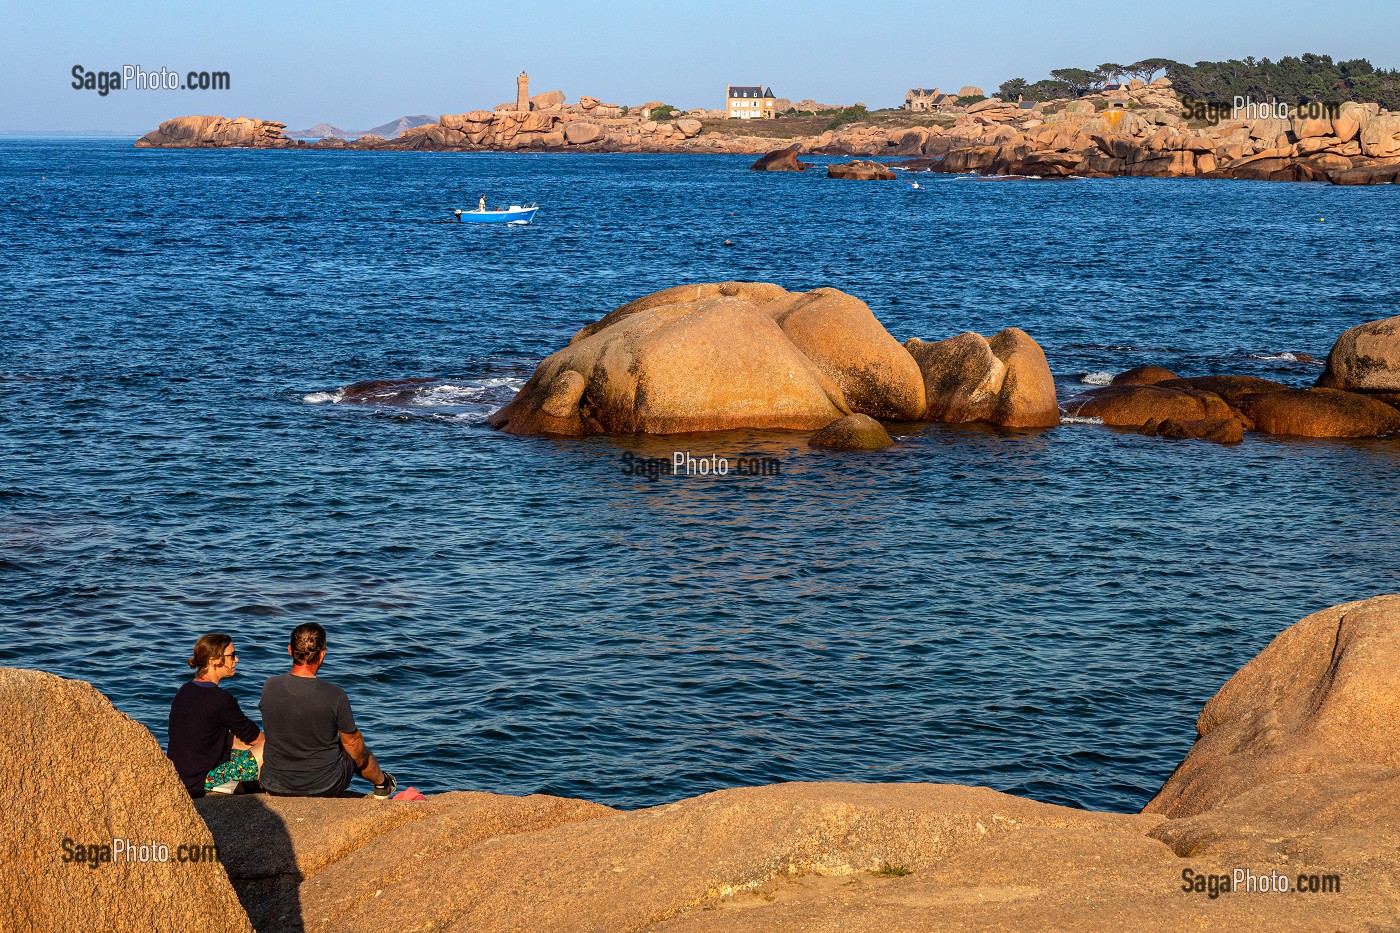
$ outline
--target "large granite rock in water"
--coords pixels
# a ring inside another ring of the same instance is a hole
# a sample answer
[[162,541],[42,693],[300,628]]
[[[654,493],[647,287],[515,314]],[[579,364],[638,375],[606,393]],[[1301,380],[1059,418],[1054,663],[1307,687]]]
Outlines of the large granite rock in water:
[[1009,327],[988,340],[977,333],[967,332],[939,342],[926,342],[914,337],[904,344],[922,372],[927,403],[924,419],[947,423],[986,422],[1009,427],[1047,427],[1059,424],[1059,413],[1053,378],[1042,349],[1023,331]]
[[1325,370],[1316,384],[1321,387],[1357,391],[1400,391],[1400,316],[1364,323],[1346,331],[1338,338],[1328,356]]
[[894,172],[883,164],[872,160],[856,160],[848,163],[830,164],[827,172],[828,178],[864,180],[893,180],[897,177]]
[[799,160],[800,145],[793,145],[786,148],[767,152],[751,165],[750,169],[754,171],[782,172],[787,171],[804,171],[811,167],[811,163],[806,163]]
[[285,148],[301,145],[300,141],[283,137],[284,123],[240,116],[232,119],[221,116],[197,115],[178,117],[161,123],[159,127],[137,140],[134,145],[138,148],[212,148],[229,147],[252,148]]
[[1252,395],[1241,400],[1239,407],[1252,421],[1256,429],[1270,434],[1334,438],[1379,436],[1400,430],[1400,410],[1385,402],[1359,393],[1323,388],[1313,388]]
[[[95,931],[210,930],[251,933],[252,928],[212,848],[215,842],[171,764],[149,731],[113,708],[112,704],[89,684],[36,671],[0,668],[0,808],[5,824],[0,837],[0,931]],[[169,861],[140,861],[140,849],[126,850],[126,844],[163,846]],[[198,861],[178,860],[189,853],[194,846]]]
[[833,288],[794,294],[772,284],[731,282],[679,286],[637,299],[577,331],[569,346],[545,359],[516,398],[492,417],[490,423],[512,433],[579,435],[602,433],[674,433],[745,428],[818,429],[853,411],[881,418],[917,419],[924,408],[923,380],[913,359],[885,330],[863,302]]

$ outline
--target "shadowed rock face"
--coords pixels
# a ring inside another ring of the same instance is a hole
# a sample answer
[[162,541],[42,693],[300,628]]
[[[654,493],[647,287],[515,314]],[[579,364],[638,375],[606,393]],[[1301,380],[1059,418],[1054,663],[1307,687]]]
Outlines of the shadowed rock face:
[[814,434],[809,441],[809,446],[826,449],[850,451],[857,450],[878,450],[893,446],[894,442],[884,427],[874,419],[862,414],[853,414],[837,420]]
[[933,344],[914,337],[904,344],[923,374],[927,406],[924,416],[927,420],[948,423],[987,422],[1008,427],[1047,427],[1059,424],[1059,412],[1052,375],[1042,349],[1020,329],[1007,328],[989,340],[970,331]]
[[1400,315],[1364,324],[1347,330],[1338,338],[1329,354],[1325,370],[1316,383],[1319,387],[1358,391],[1400,391]]
[[[36,671],[0,668],[0,807],[5,823],[0,851],[0,929],[8,931],[90,930],[95,931],[212,930],[251,933],[252,929],[219,861],[177,862],[180,845],[212,846],[215,842],[171,764],[147,729],[115,710],[110,702],[88,684]],[[111,848],[114,839],[167,846],[170,861],[131,861]],[[107,862],[93,868],[75,861],[64,862],[64,838],[77,845],[108,846]]]
[[789,294],[764,306],[789,339],[840,387],[851,410],[878,418],[901,420],[918,420],[925,409],[925,388],[921,371],[912,356],[884,328],[864,302],[836,289],[822,288],[805,293]]

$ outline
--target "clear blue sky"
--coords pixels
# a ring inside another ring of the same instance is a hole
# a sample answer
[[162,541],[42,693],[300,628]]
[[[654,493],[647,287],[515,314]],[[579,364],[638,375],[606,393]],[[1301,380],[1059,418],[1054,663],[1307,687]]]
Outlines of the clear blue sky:
[[[1337,6],[1279,0],[1227,3],[1184,0],[1171,4],[1118,2],[932,2],[717,2],[676,4],[605,0],[590,4],[552,0],[489,5],[461,0],[423,0],[405,8],[356,0],[104,3],[63,0],[0,0],[0,22],[5,23],[0,58],[0,131],[147,131],[171,116],[206,112],[276,119],[295,129],[324,121],[355,131],[404,114],[461,112],[513,99],[515,74],[526,68],[535,92],[553,89],[634,105],[654,98],[681,106],[720,106],[725,83],[766,83],[780,96],[892,107],[909,87],[979,85],[990,91],[1008,77],[1040,78],[1055,67],[1086,67],[1158,56],[1185,61],[1320,52],[1339,59],[1365,57],[1380,67],[1400,67],[1400,30],[1393,28],[1395,0],[1364,0]],[[89,70],[120,70],[122,65],[231,72],[229,91],[123,91],[103,96],[70,88],[75,63]]]

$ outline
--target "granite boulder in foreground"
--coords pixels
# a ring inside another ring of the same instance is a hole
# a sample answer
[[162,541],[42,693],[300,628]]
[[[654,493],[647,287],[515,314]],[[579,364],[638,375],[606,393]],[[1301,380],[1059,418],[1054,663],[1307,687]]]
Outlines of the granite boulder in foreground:
[[[416,802],[363,799],[205,798],[192,805],[148,733],[115,711],[87,685],[33,672],[0,670],[0,713],[4,713],[6,782],[45,764],[53,771],[5,802],[10,824],[0,927],[17,928],[221,930],[310,931],[454,930],[463,933],[677,931],[912,933],[916,931],[1288,931],[1390,930],[1399,911],[1400,687],[1400,594],[1335,606],[1293,624],[1231,678],[1202,711],[1192,751],[1142,814],[1097,813],[1039,803],[982,788],[927,784],[796,783],[724,790],[632,813],[555,797],[456,792]],[[44,840],[74,831],[202,834],[195,807],[208,825],[248,917],[233,903],[223,872],[131,876],[110,865],[96,871],[64,867]],[[88,770],[66,762],[116,754],[108,745],[82,746],[88,734],[116,739],[143,780],[133,787],[117,757],[118,781],[95,792]],[[1304,893],[1227,891],[1237,871],[1327,889]]]
[[[830,287],[797,294],[768,283],[727,282],[678,286],[637,299],[579,330],[568,346],[545,359],[515,398],[489,419],[492,425],[512,433],[576,436],[611,433],[660,434],[751,428],[779,428],[815,431],[852,412],[894,421],[940,420],[930,413],[929,377],[919,357],[896,341],[859,299]],[[1052,376],[1041,349],[1019,330],[994,337],[1008,358],[1004,362],[989,348],[968,392],[976,404],[961,411],[958,421],[982,420],[1005,426],[1046,426],[1059,423]]]
[[[251,933],[252,929],[224,869],[213,853],[214,837],[194,809],[190,796],[149,730],[120,713],[91,685],[38,671],[0,668],[0,810],[5,824],[0,836],[0,931],[210,931]],[[166,846],[169,861],[142,860],[141,846]]]

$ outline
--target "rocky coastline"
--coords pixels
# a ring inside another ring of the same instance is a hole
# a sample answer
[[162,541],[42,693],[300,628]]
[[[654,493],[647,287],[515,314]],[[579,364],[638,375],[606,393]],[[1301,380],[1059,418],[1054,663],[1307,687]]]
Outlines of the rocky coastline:
[[[8,820],[0,920],[5,929],[217,930],[286,933],[329,930],[594,931],[869,931],[1089,931],[1213,929],[1318,931],[1388,929],[1400,908],[1394,831],[1400,774],[1400,594],[1325,608],[1289,626],[1204,705],[1189,754],[1139,814],[1091,812],[1037,802],[978,787],[932,784],[794,783],[724,790],[630,813],[581,800],[462,791],[440,794],[421,802],[240,796],[191,801],[152,735],[86,683],[31,670],[0,668],[0,781]],[[110,860],[90,867],[63,862],[64,840],[131,839],[217,849],[217,858],[180,862]],[[103,761],[104,781],[96,793],[88,767]]]
[[[1139,367],[1065,401],[1062,412],[1046,353],[1029,334],[1012,326],[989,338],[969,332],[938,340],[895,340],[861,300],[831,287],[793,293],[771,283],[723,282],[679,286],[636,299],[578,330],[566,347],[547,357],[513,399],[487,421],[507,433],[577,437],[602,434],[674,434],[751,428],[822,432],[812,443],[828,449],[882,449],[889,438],[871,430],[870,420],[913,428],[912,423],[982,423],[1016,429],[1053,429],[1066,417],[1173,439],[1198,438],[1230,445],[1253,433],[1324,438],[1374,437],[1400,432],[1400,316],[1359,325],[1340,335],[1315,386],[1299,388],[1256,377],[1225,374],[1185,378],[1159,367]],[[832,431],[825,429],[853,416],[858,419]]]
[[[755,132],[754,121],[705,121],[689,115],[652,120],[648,106],[634,110],[585,97],[569,105],[560,91],[532,97],[522,110],[509,106],[440,116],[438,122],[410,128],[397,137],[327,138],[314,142],[286,137],[282,123],[245,117],[187,116],[168,120],[136,142],[137,148],[226,148],[395,151],[612,152],[774,154],[791,147],[793,153],[905,159],[899,166],[908,170],[1047,178],[1139,176],[1330,182],[1339,185],[1387,184],[1400,180],[1400,114],[1382,111],[1376,103],[1345,103],[1329,116],[1264,117],[1211,123],[1185,118],[1186,106],[1166,78],[1072,99],[1024,105],[991,97],[929,118],[927,123],[890,127],[857,122],[811,135],[782,140]],[[770,160],[774,171],[798,167],[784,160]],[[833,177],[895,177],[888,176],[833,173]]]

